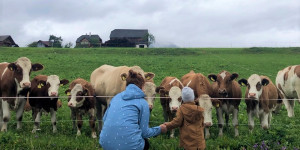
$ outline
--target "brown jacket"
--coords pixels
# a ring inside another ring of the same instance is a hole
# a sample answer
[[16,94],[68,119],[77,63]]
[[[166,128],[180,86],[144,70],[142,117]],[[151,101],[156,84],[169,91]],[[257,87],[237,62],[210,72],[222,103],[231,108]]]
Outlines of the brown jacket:
[[195,103],[193,102],[186,102],[188,103],[183,103],[178,110],[176,114],[176,117],[170,122],[165,123],[167,127],[168,130],[175,128],[180,127],[180,147],[182,147],[187,150],[205,149],[206,145],[205,146],[204,132],[203,134],[204,127],[203,125],[204,119],[203,115],[204,109],[199,106],[195,105]]

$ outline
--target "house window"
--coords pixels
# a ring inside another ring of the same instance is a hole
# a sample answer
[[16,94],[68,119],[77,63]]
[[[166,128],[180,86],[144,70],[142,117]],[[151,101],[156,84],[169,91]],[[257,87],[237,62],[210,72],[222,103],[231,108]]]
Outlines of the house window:
[[83,41],[82,40],[81,45],[88,45],[90,43],[87,41]]

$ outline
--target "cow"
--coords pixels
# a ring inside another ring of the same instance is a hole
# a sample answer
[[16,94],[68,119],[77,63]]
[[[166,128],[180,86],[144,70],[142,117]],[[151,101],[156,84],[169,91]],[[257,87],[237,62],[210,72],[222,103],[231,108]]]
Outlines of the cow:
[[280,97],[282,100],[286,108],[288,113],[288,117],[293,117],[294,115],[294,109],[295,101],[292,99],[298,99],[300,103],[300,65],[293,65],[295,66],[291,66],[284,68],[285,69],[279,71],[276,77],[276,85],[278,89]]
[[228,127],[229,115],[233,114],[232,123],[235,128],[235,136],[239,136],[238,127],[238,117],[239,107],[241,100],[242,95],[241,88],[237,81],[234,80],[237,79],[239,75],[236,73],[231,73],[225,70],[216,75],[214,74],[209,74],[208,77],[213,83],[211,84],[213,92],[212,98],[217,98],[220,102],[219,106],[216,106],[216,110],[219,128],[219,136],[223,136],[223,130],[224,122],[223,115],[225,112],[225,116],[226,124]]
[[[56,115],[58,103],[59,103],[58,98],[58,93],[59,87],[65,85],[69,83],[69,81],[65,79],[61,80],[58,79],[60,78],[56,75],[52,75],[48,76],[44,75],[38,75],[32,79],[30,91],[28,95],[28,100],[32,110],[32,117],[34,122],[34,126],[32,132],[32,133],[36,133],[36,130],[39,130],[42,112],[44,111],[51,114],[51,121],[53,128],[53,133],[57,133],[56,120]],[[43,98],[34,98],[36,97],[45,97]]]
[[[89,123],[92,130],[91,134],[92,138],[97,138],[96,132],[95,119],[96,119],[95,114],[95,108],[96,100],[94,96],[94,90],[91,84],[87,81],[83,79],[79,78],[77,78],[70,83],[69,88],[64,92],[69,96],[68,99],[68,105],[71,110],[71,116],[73,124],[73,129],[75,130],[76,126],[77,128],[77,136],[81,136],[81,130],[83,123],[82,119],[82,115],[86,114],[89,115]],[[75,119],[76,120],[77,120],[77,127],[76,125]]]
[[[121,66],[117,67],[109,65],[103,65],[91,72],[90,81],[95,91],[95,95],[97,96],[96,100],[96,104],[97,114],[96,114],[98,121],[98,128],[100,132],[102,128],[102,120],[103,114],[105,111],[113,96],[125,90],[126,86],[126,77],[128,76],[129,70],[132,70],[140,74],[144,77],[146,82],[149,81],[150,83],[153,78],[154,78],[155,74],[150,72],[145,72],[138,66],[134,66],[130,67],[126,66]],[[149,86],[144,86],[144,87],[143,91],[146,92],[149,90],[145,89]],[[146,93],[145,93],[146,97],[150,97],[151,96],[153,97],[153,95],[148,96],[150,94]],[[149,108],[150,110],[150,105]]]
[[45,67],[40,63],[32,64],[28,58],[24,57],[19,57],[15,62],[11,63],[3,62],[5,63],[0,63],[0,97],[2,97],[0,100],[0,127],[2,132],[7,132],[7,124],[9,121],[11,116],[10,111],[12,109],[16,111],[17,129],[21,129],[22,125],[21,123],[23,114],[24,106],[26,102],[25,97],[31,86],[30,75],[31,71],[36,71],[41,70]]
[[243,79],[239,79],[238,83],[243,86],[247,86],[245,94],[245,101],[247,106],[248,124],[250,132],[251,133],[252,133],[254,126],[254,118],[255,116],[259,118],[261,125],[262,129],[269,129],[271,123],[272,115],[272,111],[275,110],[277,104],[278,98],[277,88],[267,76],[260,76],[256,74],[252,74],[248,79],[249,80]]
[[207,140],[210,136],[209,127],[212,126],[212,107],[218,104],[218,103],[211,99],[212,92],[212,88],[209,81],[204,75],[200,73],[195,73],[192,69],[190,72],[186,74],[181,78],[181,82],[182,82],[184,86],[187,86],[193,89],[194,91],[196,102],[199,106],[204,108],[204,119],[205,133],[205,137]]
[[[181,91],[183,87],[183,85],[180,80],[175,77],[167,76],[162,81],[159,87],[156,88],[156,92],[160,94],[160,102],[163,109],[163,115],[165,122],[169,122],[173,120],[173,119],[176,115],[176,113],[182,102],[181,93]],[[170,137],[173,138],[175,130],[173,128],[171,131]]]

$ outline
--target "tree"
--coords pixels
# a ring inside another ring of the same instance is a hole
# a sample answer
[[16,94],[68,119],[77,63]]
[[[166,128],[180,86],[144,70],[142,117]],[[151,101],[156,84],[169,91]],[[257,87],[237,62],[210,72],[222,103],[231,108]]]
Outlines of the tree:
[[65,44],[64,48],[71,48],[73,45],[73,43],[69,42]]
[[53,35],[50,35],[49,40],[49,41],[54,43],[52,43],[52,47],[62,48],[62,43],[63,39],[61,37],[57,37]]
[[28,43],[27,47],[37,47],[37,42],[33,42],[29,44]]
[[152,44],[155,43],[155,38],[153,34],[149,33],[147,33],[144,38],[144,41],[145,39],[148,43],[147,46],[150,47],[148,46]]

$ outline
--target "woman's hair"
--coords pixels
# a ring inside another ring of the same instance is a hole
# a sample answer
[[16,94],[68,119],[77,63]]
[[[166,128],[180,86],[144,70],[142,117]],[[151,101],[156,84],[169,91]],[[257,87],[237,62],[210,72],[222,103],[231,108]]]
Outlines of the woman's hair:
[[133,71],[134,70],[129,70],[129,74],[127,78],[126,79],[126,86],[128,86],[130,84],[134,84],[140,88],[141,89],[145,82],[145,80],[142,75],[138,73]]

